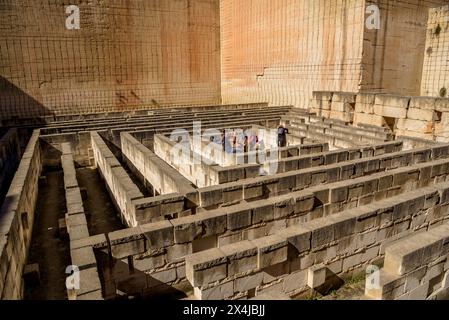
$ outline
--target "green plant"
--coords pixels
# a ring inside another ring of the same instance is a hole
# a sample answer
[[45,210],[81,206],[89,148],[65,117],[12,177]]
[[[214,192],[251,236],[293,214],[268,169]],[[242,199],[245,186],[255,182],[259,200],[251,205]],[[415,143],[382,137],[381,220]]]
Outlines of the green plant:
[[355,275],[350,279],[347,281],[347,284],[351,285],[352,284],[356,284],[360,282],[365,280],[365,275],[363,272],[362,274],[356,275]]

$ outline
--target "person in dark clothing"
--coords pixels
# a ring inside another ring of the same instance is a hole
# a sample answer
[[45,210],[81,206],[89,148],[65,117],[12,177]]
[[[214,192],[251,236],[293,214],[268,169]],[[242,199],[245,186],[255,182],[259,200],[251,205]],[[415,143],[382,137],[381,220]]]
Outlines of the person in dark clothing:
[[244,138],[243,149],[244,153],[247,153],[248,152],[249,144],[248,140],[248,136],[245,136]]
[[278,137],[277,139],[278,143],[278,147],[285,147],[287,144],[287,136],[286,136],[289,132],[288,133],[288,129],[281,125],[278,129]]
[[224,130],[221,135],[221,139],[222,147],[223,151],[226,151],[226,138]]

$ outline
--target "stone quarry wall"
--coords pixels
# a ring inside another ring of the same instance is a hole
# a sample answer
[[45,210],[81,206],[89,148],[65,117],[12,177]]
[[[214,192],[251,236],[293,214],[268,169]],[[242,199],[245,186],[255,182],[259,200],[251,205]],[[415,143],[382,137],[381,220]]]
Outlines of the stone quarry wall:
[[80,7],[80,30],[66,30],[66,1],[34,1],[20,0],[15,1],[1,1],[0,6],[0,29],[5,30],[0,35],[0,55],[2,63],[0,67],[0,118],[43,116],[50,113],[79,113],[109,111],[120,111],[150,106],[181,104],[215,104],[220,102],[219,0],[175,0],[153,1],[142,0],[130,1],[115,0],[106,2],[97,0],[89,2],[78,0],[69,2]]
[[0,134],[0,205],[3,201],[4,197],[7,193],[9,184],[12,178],[19,163],[21,155],[20,143],[17,131],[16,129],[11,129],[2,136]]
[[[363,91],[416,95],[420,95],[424,56],[426,49],[426,32],[429,8],[440,6],[448,2],[441,0],[423,1],[419,0],[399,1],[380,0],[368,1],[329,1],[323,2],[310,0],[254,1],[221,1],[222,100],[227,103],[235,101],[266,101],[274,104],[285,103],[306,108],[314,90]],[[368,6],[375,4],[380,8],[380,29],[370,29],[365,26],[365,20],[371,16],[364,11]],[[446,38],[443,31],[439,41],[441,45],[434,57],[444,56],[444,42]],[[429,62],[434,67],[435,63]]]
[[23,155],[23,156],[0,211],[0,291],[1,299],[13,299],[15,300],[23,298],[23,284],[22,274],[27,261],[28,251],[31,241],[31,236],[33,227],[36,202],[38,194],[38,181],[42,168],[41,152],[39,144],[39,132],[37,129],[33,134]]
[[360,91],[392,93],[406,95],[420,95],[422,68],[425,50],[427,21],[428,21],[428,8],[437,7],[447,3],[443,0],[431,0],[427,1],[415,0],[400,0],[396,1],[384,0],[367,0],[366,5],[375,4],[380,8],[380,30],[365,28],[363,43],[363,57],[362,61],[363,67],[360,87]]
[[341,1],[287,0],[276,1],[266,0],[251,1],[221,0],[222,93],[223,103],[265,101],[274,104],[290,104],[301,107],[307,107],[313,90],[333,90],[356,91],[361,80],[364,14],[365,9],[364,1],[354,0]]
[[431,9],[429,13],[429,20],[427,26],[427,37],[425,49],[424,62],[421,89],[421,95],[426,96],[432,96],[449,97],[449,18],[449,5],[439,8]]

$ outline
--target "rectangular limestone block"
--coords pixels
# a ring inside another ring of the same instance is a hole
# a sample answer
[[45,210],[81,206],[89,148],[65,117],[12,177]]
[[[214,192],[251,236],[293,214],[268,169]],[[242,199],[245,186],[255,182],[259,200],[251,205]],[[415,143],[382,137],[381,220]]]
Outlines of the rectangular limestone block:
[[234,281],[231,281],[215,286],[208,288],[194,287],[194,296],[199,300],[223,300],[228,298],[234,295]]
[[86,226],[87,228],[87,222],[85,214],[81,213],[82,214],[75,214],[71,215],[67,214],[66,213],[65,218],[67,230],[69,233],[73,230],[71,229],[74,228],[78,226]]
[[305,227],[299,226],[293,226],[284,230],[282,234],[287,240],[290,245],[295,248],[298,254],[309,251],[311,247],[311,231]]
[[235,293],[236,292],[244,292],[249,290],[254,289],[260,285],[261,285],[264,277],[264,275],[261,271],[257,273],[235,279],[234,284]]
[[183,243],[187,243],[192,241],[202,234],[203,228],[202,223],[202,219],[197,215],[191,215],[193,216],[188,216],[172,220],[171,221],[174,228],[174,241],[178,244]]
[[90,268],[85,270],[81,270],[79,274],[80,284],[79,291],[78,289],[74,290],[76,291],[76,295],[79,296],[93,292],[97,291],[101,291],[101,288],[102,290],[100,279],[97,270],[96,266],[95,268]]
[[237,205],[228,207],[226,208],[227,216],[227,229],[232,230],[242,229],[251,226],[251,207],[246,203],[242,203]]
[[374,114],[374,104],[360,103],[356,103],[355,108],[355,113],[370,114]]
[[332,98],[332,102],[337,102],[354,103],[356,102],[356,98],[357,94],[356,93],[344,92],[334,92]]
[[401,130],[408,131],[412,131],[424,134],[431,134],[433,130],[433,123],[428,121],[415,120],[409,119],[399,119],[397,123],[397,128]]
[[295,214],[306,213],[310,212],[313,208],[315,202],[315,198],[314,194],[303,194],[301,195],[295,196],[294,201],[294,212]]
[[356,97],[356,102],[357,104],[360,103],[373,105],[375,103],[375,99],[376,95],[373,93],[358,93]]
[[376,105],[387,106],[395,108],[403,109],[407,109],[409,104],[410,98],[410,97],[399,96],[395,95],[385,94],[377,94],[375,98],[375,103]]
[[[402,275],[412,271],[419,267],[424,263],[438,256],[441,252],[445,236],[441,237],[436,235],[435,232],[429,231],[431,232],[423,233],[405,239],[393,244],[385,249],[385,256],[384,269],[388,272],[398,275]],[[449,230],[444,224],[441,230],[445,233]],[[433,229],[438,231],[440,227]]]
[[70,249],[72,250],[80,248],[89,247],[98,248],[103,249],[107,247],[107,240],[105,234],[98,234],[98,235],[87,237],[89,238],[78,239],[80,240],[74,240],[70,242]]
[[285,279],[283,283],[283,291],[287,293],[303,288],[307,285],[308,277],[308,271],[304,270],[300,270],[300,271],[293,272],[288,275]]
[[449,98],[437,98],[435,104],[435,109],[440,112],[449,112]]
[[139,228],[127,228],[129,229],[120,230],[110,233],[109,232],[109,237],[111,248],[112,256],[117,259],[122,259],[131,256],[145,253],[146,250],[145,239]]
[[330,243],[334,241],[334,227],[332,223],[323,219],[318,219],[310,221],[307,225],[307,228],[311,230],[311,249],[314,250],[325,245]]
[[430,122],[436,120],[436,115],[434,111],[433,110],[429,110],[413,108],[409,108],[407,113],[407,117],[408,119],[426,121]]
[[358,113],[358,112],[354,114],[354,123],[355,125],[362,124],[367,124],[382,127],[384,123],[384,121],[383,117],[379,115],[372,114]]
[[229,183],[224,186],[223,187],[223,204],[234,204],[244,200],[243,193],[243,184],[242,184],[238,182],[233,182],[235,183]]
[[250,208],[251,206],[252,216],[252,224],[257,224],[261,222],[266,222],[274,220],[274,204],[272,201],[266,200],[261,200],[263,201],[258,201],[253,203],[249,203]]
[[203,229],[202,238],[210,236],[223,234],[227,228],[228,212],[224,209],[221,208],[219,209],[201,213],[201,217]]
[[273,236],[263,237],[251,241],[258,249],[258,268],[261,269],[280,263],[287,261],[287,240],[281,236],[275,235],[271,235]]
[[244,273],[250,271],[256,270],[258,266],[257,264],[258,262],[257,256],[258,250],[256,246],[251,242],[247,240],[220,247],[220,249],[226,257],[228,262],[228,276],[232,276],[237,274]]
[[214,205],[222,204],[223,202],[223,190],[221,186],[213,186],[209,187],[198,189],[199,196],[200,202],[201,207],[208,207]]
[[96,260],[94,253],[93,248],[89,247],[84,247],[86,248],[82,248],[71,250],[70,252],[72,264],[76,266],[81,270],[82,270],[94,267],[97,265]]
[[150,250],[155,250],[168,247],[174,244],[174,227],[169,221],[165,220],[163,221],[147,224],[140,226],[141,233],[144,235],[146,242],[147,248]]
[[196,287],[200,287],[216,281],[221,280],[227,277],[227,259],[224,253],[219,248],[215,248],[190,255],[185,258],[186,266],[186,277],[192,286]]
[[400,108],[402,107],[394,107],[387,105],[376,105],[378,104],[374,105],[374,114],[379,116],[388,117],[399,119],[405,119],[407,116],[407,109],[406,107]]
[[87,224],[83,225],[78,225],[70,227],[70,229],[68,229],[70,240],[77,240],[89,237],[89,232],[87,226]]
[[437,99],[433,97],[412,97],[410,101],[410,108],[411,108],[424,111],[434,111],[436,106],[436,101]]

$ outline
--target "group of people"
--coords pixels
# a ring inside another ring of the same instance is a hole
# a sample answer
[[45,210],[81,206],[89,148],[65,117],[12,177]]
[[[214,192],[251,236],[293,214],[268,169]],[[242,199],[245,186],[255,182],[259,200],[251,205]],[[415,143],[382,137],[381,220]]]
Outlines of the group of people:
[[222,133],[222,139],[221,139],[223,150],[228,153],[246,153],[250,151],[256,151],[254,150],[264,149],[264,144],[263,139],[259,141],[259,137],[255,134],[247,135],[239,135],[235,132],[231,132],[229,133]]
[[[222,146],[224,151],[228,153],[246,153],[252,151],[265,150],[265,145],[263,139],[259,139],[258,134],[243,135],[239,135],[235,131],[231,132],[223,132],[221,136],[221,140]],[[288,129],[281,125],[278,127],[277,134],[277,143],[278,147],[285,147],[287,144],[287,139]]]

